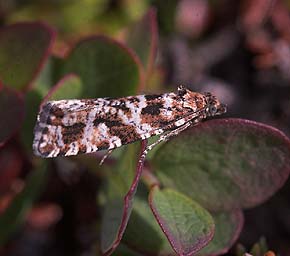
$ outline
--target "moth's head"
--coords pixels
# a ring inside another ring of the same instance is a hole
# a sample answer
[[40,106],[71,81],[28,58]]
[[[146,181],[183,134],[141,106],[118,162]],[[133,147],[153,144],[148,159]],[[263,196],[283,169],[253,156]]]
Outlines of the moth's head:
[[226,105],[220,103],[220,102],[215,96],[208,92],[203,94],[195,92],[193,92],[189,90],[183,86],[179,86],[178,89],[178,94],[183,102],[183,107],[187,108],[191,108],[194,111],[200,111],[200,113],[203,113],[203,118],[222,114],[226,112]]
[[210,117],[211,116],[219,115],[225,113],[227,110],[226,105],[221,103],[220,102],[215,96],[208,92],[203,95],[205,96],[206,106],[205,111],[206,115]]
[[204,118],[222,114],[226,112],[226,105],[221,103],[220,102],[215,96],[208,92],[203,94],[195,92],[193,92],[189,90],[183,86],[179,86],[178,89],[178,96],[180,97],[183,102],[183,107],[187,108],[191,108],[194,111],[200,111],[200,115]]

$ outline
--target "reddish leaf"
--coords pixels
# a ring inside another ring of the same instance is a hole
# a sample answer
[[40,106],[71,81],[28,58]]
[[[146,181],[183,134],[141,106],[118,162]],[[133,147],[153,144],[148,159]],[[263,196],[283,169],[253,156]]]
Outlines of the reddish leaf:
[[7,86],[16,88],[17,89],[23,89],[27,87],[37,75],[43,66],[51,51],[52,44],[54,40],[55,34],[51,28],[43,24],[34,22],[36,23],[21,23],[10,25],[1,29],[0,32],[0,76],[2,80]]
[[1,119],[0,126],[0,146],[4,144],[20,127],[22,123],[24,116],[24,104],[23,97],[18,93],[8,88],[4,87],[3,86],[2,91],[0,88],[0,121]]

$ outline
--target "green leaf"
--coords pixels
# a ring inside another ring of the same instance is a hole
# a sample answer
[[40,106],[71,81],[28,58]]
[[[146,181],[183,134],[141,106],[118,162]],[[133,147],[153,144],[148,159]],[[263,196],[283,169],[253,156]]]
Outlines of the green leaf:
[[26,215],[32,206],[33,202],[36,200],[42,189],[44,185],[46,178],[46,165],[42,161],[39,167],[31,173],[27,179],[26,184],[23,190],[19,194],[15,196],[11,203],[5,211],[0,216],[0,227],[1,225],[0,234],[0,246],[4,244],[10,237],[15,231],[17,231],[24,222]]
[[208,209],[217,211],[225,209],[229,210],[237,208],[248,207],[252,207],[266,200],[278,190],[284,183],[289,175],[290,167],[290,141],[282,132],[272,127],[251,121],[240,119],[219,119],[204,122],[181,134],[167,143],[158,148],[152,159],[152,166],[163,185],[171,187],[187,195]]
[[71,74],[69,74],[64,77],[55,85],[51,88],[46,96],[43,100],[43,102],[50,100],[73,99],[81,98],[81,94],[83,87],[81,80],[77,75]]
[[44,66],[34,82],[33,83],[33,89],[38,91],[42,97],[44,97],[55,83],[54,81],[55,75],[54,73],[57,73],[57,63],[61,62],[60,61],[57,57],[54,56],[50,56],[46,62]]
[[142,83],[143,75],[139,59],[131,51],[121,44],[109,38],[98,36],[100,37],[94,37],[81,42],[74,48],[66,60],[63,67],[61,74],[75,73],[81,78],[82,82],[85,86],[82,92],[82,98],[91,98],[111,96],[122,96],[135,94],[138,85]]
[[215,233],[212,241],[204,248],[197,255],[219,255],[227,253],[228,251],[237,240],[241,231],[243,224],[243,214],[241,210],[234,210],[236,211],[229,212],[211,213],[214,219],[215,227]]
[[158,17],[158,24],[161,32],[165,34],[169,34],[175,31],[175,20],[177,5],[179,1],[175,0],[170,0],[166,1],[160,0],[153,0],[152,3],[157,9]]
[[12,136],[20,127],[22,123],[24,116],[24,104],[23,97],[17,92],[5,87],[1,87],[3,88],[0,88],[0,110],[1,108],[0,115],[0,146]]
[[[144,255],[176,255],[169,243],[165,235],[162,231],[155,218],[149,206],[145,196],[140,197],[139,193],[141,186],[138,190],[137,195],[135,196],[133,208],[130,219],[123,238],[122,242],[128,245],[128,247],[133,248],[137,251]],[[147,190],[146,195],[147,197]]]
[[31,153],[32,151],[33,132],[35,123],[36,123],[37,115],[42,98],[41,94],[37,91],[34,89],[25,94],[25,110],[26,108],[24,123],[21,130],[21,139],[25,147],[26,151]]
[[264,256],[268,250],[268,245],[267,247],[266,239],[263,237],[261,237],[258,242],[255,243],[252,247],[250,251],[251,256],[252,255],[259,256]]
[[[117,167],[107,170],[110,174],[108,178],[105,190],[105,194],[106,200],[103,214],[101,232],[101,252],[108,254],[113,252],[120,242],[125,230],[131,213],[133,200],[137,189],[143,166],[143,162],[137,161],[139,156],[137,152],[136,144],[130,144],[122,157],[120,162]],[[142,142],[142,153],[146,146],[146,142]]]
[[121,242],[120,244],[116,250],[116,251],[113,252],[112,256],[142,256],[142,255],[130,249],[123,244]]
[[1,79],[5,85],[18,89],[23,89],[28,86],[37,75],[41,69],[41,68],[50,54],[51,46],[54,40],[54,33],[50,27],[40,23],[18,23],[2,28],[0,32],[0,75]]
[[173,190],[169,189],[159,190],[158,186],[154,186],[150,193],[149,199],[150,205],[155,217],[170,243],[178,255],[192,255],[208,244],[214,235],[214,222],[210,214],[206,210],[186,196]]
[[237,244],[236,248],[235,249],[235,255],[238,256],[244,256],[245,252],[246,254],[247,252],[246,248],[242,245],[241,244]]

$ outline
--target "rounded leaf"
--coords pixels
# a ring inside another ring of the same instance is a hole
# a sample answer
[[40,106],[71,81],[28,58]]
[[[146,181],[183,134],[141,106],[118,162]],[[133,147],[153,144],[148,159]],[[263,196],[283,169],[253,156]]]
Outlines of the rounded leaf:
[[156,171],[156,173],[163,185],[172,187],[181,192],[189,196],[208,209],[212,210],[233,209],[245,207],[252,207],[266,200],[278,190],[284,183],[289,175],[290,167],[290,141],[282,132],[272,127],[251,121],[240,119],[219,119],[204,122],[181,134],[167,143],[161,146],[155,153],[152,160],[153,167]]
[[82,93],[82,98],[91,98],[111,96],[118,96],[135,94],[138,86],[142,81],[143,77],[142,67],[139,60],[136,55],[119,43],[109,38],[98,36],[80,42],[72,51],[67,58],[62,71],[62,75],[70,73],[75,73],[81,78],[85,87]]
[[0,77],[5,85],[18,89],[23,89],[35,78],[49,55],[54,38],[55,35],[52,29],[46,25],[34,22],[36,23],[21,23],[10,25],[1,29],[0,32]]
[[211,216],[206,210],[186,196],[170,189],[159,190],[158,186],[154,186],[150,193],[149,200],[150,206],[157,221],[174,249],[178,255],[192,255],[208,244],[214,235],[214,222]]

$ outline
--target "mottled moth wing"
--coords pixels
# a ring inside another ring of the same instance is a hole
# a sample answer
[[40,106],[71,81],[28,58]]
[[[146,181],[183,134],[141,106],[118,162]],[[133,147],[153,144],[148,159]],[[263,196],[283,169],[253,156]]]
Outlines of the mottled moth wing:
[[97,100],[64,100],[48,102],[42,106],[37,118],[37,122],[34,129],[34,136],[33,147],[35,154],[44,157],[53,157],[58,155],[81,153],[87,152],[86,147],[80,142],[84,140],[85,126],[88,130],[90,126],[89,122],[91,119],[90,114],[99,112],[106,101],[102,98]]
[[[206,117],[207,96],[202,94],[189,91],[182,88],[178,93],[171,93],[156,95],[142,95],[119,98],[114,99],[110,98],[106,98],[82,100],[70,100],[50,101],[43,105],[38,116],[36,125],[34,131],[34,138],[33,147],[35,154],[44,157],[50,157],[74,155],[81,153],[88,153],[95,152],[99,150],[110,150],[135,141],[144,139],[172,130],[181,131],[183,126],[189,127],[190,123],[196,123]],[[220,103],[215,101],[215,105]]]
[[79,153],[89,153],[105,149],[112,149],[131,142],[149,137],[155,133],[162,133],[157,130],[167,124],[169,120],[166,116],[163,121],[161,114],[163,108],[162,104],[149,101],[146,100],[145,96],[141,95],[140,96],[115,99],[108,99],[110,98],[91,100],[64,100],[47,102],[40,111],[34,132],[35,136],[33,146],[35,154],[44,157],[54,157],[60,155],[75,155]]

